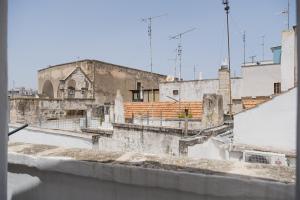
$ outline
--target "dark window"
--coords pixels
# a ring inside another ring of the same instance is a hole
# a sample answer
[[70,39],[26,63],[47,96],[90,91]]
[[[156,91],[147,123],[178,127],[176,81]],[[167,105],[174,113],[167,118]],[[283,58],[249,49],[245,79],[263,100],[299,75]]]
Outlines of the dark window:
[[173,90],[173,95],[178,95],[178,90]]
[[281,93],[281,84],[279,81],[278,83],[274,83],[274,94],[278,94]]
[[75,96],[75,88],[73,87],[68,87],[68,98],[74,98]]
[[141,92],[139,91],[133,91],[132,94],[132,101],[135,102],[142,102],[143,100],[141,97],[140,93],[141,95]]
[[260,155],[249,155],[251,156],[246,156],[246,162],[255,163],[259,163],[270,164],[269,160],[264,156]]
[[137,82],[137,86],[136,84],[137,88],[135,89],[140,90],[142,89],[141,82]]

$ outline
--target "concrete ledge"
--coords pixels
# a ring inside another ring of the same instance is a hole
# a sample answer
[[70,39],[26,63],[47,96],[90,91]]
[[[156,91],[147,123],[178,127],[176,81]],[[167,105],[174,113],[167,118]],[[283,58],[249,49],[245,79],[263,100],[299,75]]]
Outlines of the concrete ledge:
[[109,130],[95,129],[85,128],[81,128],[81,131],[85,133],[97,134],[98,135],[106,137],[112,137],[113,131],[114,130]]
[[[59,177],[63,177],[59,174],[67,174],[78,177],[82,177],[82,181],[97,180],[101,182],[105,181],[115,184],[119,184],[126,185],[126,188],[133,187],[148,189],[153,188],[159,188],[162,192],[166,192],[160,199],[164,199],[166,194],[170,192],[177,194],[181,193],[186,195],[186,193],[195,195],[199,198],[204,198],[209,200],[216,199],[254,199],[258,200],[267,199],[289,200],[294,198],[294,183],[286,183],[254,177],[227,173],[223,173],[215,169],[208,170],[200,169],[195,166],[191,168],[180,166],[169,168],[163,167],[163,163],[154,161],[152,163],[148,160],[148,167],[145,162],[139,162],[132,160],[132,162],[117,162],[117,158],[123,154],[117,153],[111,153],[110,157],[102,152],[101,155],[91,151],[78,151],[74,153],[74,149],[62,151],[53,147],[49,150],[49,146],[32,146],[28,145],[16,144],[13,151],[9,150],[9,169],[13,173],[26,173],[30,167],[33,171],[39,170],[33,176],[41,176],[46,173],[48,177],[50,176]],[[80,153],[82,157],[86,157],[86,160],[78,160],[70,156]],[[92,154],[102,160],[96,162],[88,159]],[[135,194],[128,191],[132,198],[124,197],[124,199],[136,199]],[[25,148],[36,148],[32,151],[26,153]],[[81,188],[80,192],[85,194],[85,188]],[[69,152],[69,156],[63,154]],[[185,199],[190,199],[187,195]],[[47,181],[44,177],[43,181]],[[56,191],[48,191],[50,193]]]
[[[113,127],[117,129],[133,130],[140,131],[150,131],[159,133],[164,134],[168,134],[172,135],[183,136],[183,129],[178,128],[174,128],[157,126],[147,126],[134,124],[126,123],[113,123]],[[199,133],[199,130],[188,130],[188,134],[191,135],[195,135]]]

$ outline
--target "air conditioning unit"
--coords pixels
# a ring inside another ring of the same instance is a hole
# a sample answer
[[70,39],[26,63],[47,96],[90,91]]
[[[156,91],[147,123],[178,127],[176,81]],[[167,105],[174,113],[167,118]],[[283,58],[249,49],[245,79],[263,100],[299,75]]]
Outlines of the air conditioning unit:
[[254,163],[258,163],[276,165],[283,166],[287,166],[287,160],[285,154],[273,153],[269,152],[255,151],[249,151],[247,150],[243,152],[243,161],[245,162]]

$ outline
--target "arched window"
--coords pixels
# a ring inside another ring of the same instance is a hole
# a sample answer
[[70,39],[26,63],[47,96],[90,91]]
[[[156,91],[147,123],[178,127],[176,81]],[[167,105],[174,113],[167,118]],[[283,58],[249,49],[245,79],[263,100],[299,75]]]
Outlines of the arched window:
[[52,81],[46,80],[44,83],[42,90],[42,95],[46,97],[53,98],[54,98],[54,95],[53,86],[51,82]]
[[72,79],[68,81],[68,98],[74,98],[75,96],[76,83],[75,80]]

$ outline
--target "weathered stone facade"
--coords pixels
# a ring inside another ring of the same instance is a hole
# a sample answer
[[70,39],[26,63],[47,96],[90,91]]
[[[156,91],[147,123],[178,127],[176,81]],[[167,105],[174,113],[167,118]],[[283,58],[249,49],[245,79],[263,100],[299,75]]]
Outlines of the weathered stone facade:
[[205,94],[203,97],[203,109],[202,124],[202,128],[205,129],[214,127],[222,125],[224,122],[224,115],[223,104],[222,95],[212,94]]
[[125,67],[99,61],[95,60],[82,60],[80,61],[52,66],[38,71],[38,93],[45,97],[54,98],[91,98],[95,99],[95,104],[113,103],[118,89],[119,89],[124,100],[125,101],[132,101],[132,94],[130,90],[135,90],[138,82],[141,85],[142,89],[158,89],[159,85],[159,82],[165,80],[166,76],[135,69]]
[[70,116],[82,115],[85,114],[88,105],[90,105],[93,103],[93,99],[69,99],[65,100],[59,99],[54,99],[32,98],[14,98],[9,100],[10,106],[10,122],[28,123],[33,124],[38,123],[43,120],[63,118],[67,118]]

